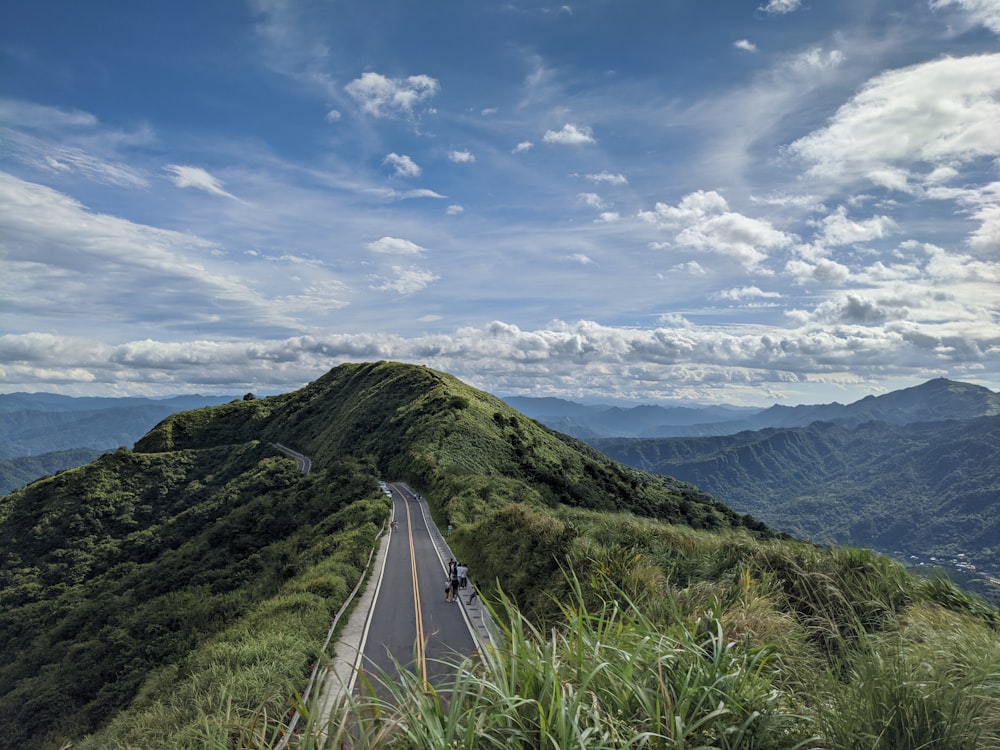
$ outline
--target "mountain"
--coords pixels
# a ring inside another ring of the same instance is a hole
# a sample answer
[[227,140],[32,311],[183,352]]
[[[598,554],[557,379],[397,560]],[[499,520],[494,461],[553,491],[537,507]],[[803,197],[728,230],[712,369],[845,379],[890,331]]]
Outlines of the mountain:
[[0,458],[17,458],[73,449],[113,450],[121,446],[130,446],[166,416],[179,411],[220,404],[232,400],[232,396],[178,396],[161,400],[141,398],[81,398],[42,393],[0,394]]
[[735,434],[739,432],[777,427],[800,427],[819,420],[853,427],[871,420],[899,424],[933,421],[940,419],[962,419],[1000,414],[1000,395],[981,386],[939,378],[914,387],[878,396],[870,396],[848,405],[836,403],[792,406],[775,405],[764,409],[727,406],[638,406],[626,409],[609,406],[586,406],[556,399],[508,398],[508,403],[550,427],[588,441],[608,437],[691,437]]
[[[323,621],[352,587],[388,507],[376,481],[382,476],[405,480],[442,499],[435,509],[453,525],[466,525],[514,501],[544,510],[561,504],[589,510],[624,510],[706,529],[747,529],[767,535],[766,527],[737,514],[694,486],[622,467],[586,445],[547,430],[499,401],[442,373],[406,364],[343,365],[297,392],[171,414],[135,444],[87,464],[32,483],[0,499],[0,716],[13,718],[0,737],[0,747],[40,747],[45,734],[92,732],[141,693],[146,679],[206,646],[232,621],[255,618],[291,585],[295,597],[323,593],[334,600],[287,606],[320,606]],[[272,444],[281,442],[311,456],[313,471],[305,477]],[[309,567],[334,554],[336,576],[311,574]],[[290,682],[300,667],[293,662],[281,679]]]
[[758,408],[727,406],[676,406],[642,405],[627,408],[605,405],[585,405],[556,398],[506,397],[505,402],[532,418],[554,429],[581,439],[615,436],[630,437],[673,435],[721,434],[746,428],[745,418],[763,410]]
[[[991,747],[998,734],[982,718],[1000,715],[994,670],[1000,658],[1000,612],[947,581],[916,579],[890,560],[865,550],[827,549],[794,540],[734,511],[693,484],[628,468],[574,438],[555,433],[488,394],[425,367],[382,362],[342,365],[296,392],[170,414],[134,445],[29,484],[0,499],[0,748],[93,750],[112,748],[273,747],[290,728],[285,720],[315,664],[324,665],[331,620],[361,577],[390,511],[378,480],[405,480],[425,496],[439,526],[453,526],[449,545],[474,572],[478,590],[500,617],[497,649],[486,649],[484,664],[462,666],[447,700],[402,686],[408,698],[395,707],[357,704],[355,747],[442,746],[567,746],[595,737],[604,746],[639,746],[654,737],[685,746],[768,747],[845,747],[854,738],[884,737],[886,716],[900,716],[910,742],[890,742],[885,747]],[[291,746],[326,747],[327,717],[314,711]],[[313,471],[303,475],[276,442],[310,456]],[[547,728],[567,731],[557,742]]]
[[0,459],[0,495],[4,495],[40,477],[70,468],[76,467],[93,461],[101,455],[102,451],[88,448],[78,448],[13,459]]
[[[967,571],[973,566],[1000,579],[1000,415],[915,423],[866,422],[857,426],[814,421],[810,426],[745,432],[730,436],[659,439],[602,439],[592,443],[610,456],[642,470],[668,474],[703,487],[733,507],[801,537],[867,547],[913,557],[923,562],[955,560]],[[868,412],[903,420],[915,412],[926,414],[960,413],[952,398],[956,391],[934,380],[926,386],[858,403]],[[982,409],[981,399],[964,399],[974,412]],[[978,391],[957,389],[959,397]]]

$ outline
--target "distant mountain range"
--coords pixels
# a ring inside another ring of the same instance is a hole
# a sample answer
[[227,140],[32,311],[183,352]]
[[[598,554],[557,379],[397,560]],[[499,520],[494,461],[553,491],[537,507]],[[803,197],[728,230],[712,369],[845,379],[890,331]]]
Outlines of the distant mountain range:
[[791,406],[774,405],[764,409],[728,406],[671,406],[645,405],[628,408],[603,405],[585,405],[553,398],[509,397],[506,402],[523,413],[557,430],[585,440],[608,437],[687,437],[735,434],[744,431],[780,427],[803,427],[819,420],[847,426],[857,426],[869,421],[881,421],[893,424],[905,424],[943,419],[963,419],[1000,414],[1000,395],[984,387],[940,378],[913,387],[878,396],[869,396],[847,405],[837,403]]
[[165,399],[76,397],[45,393],[0,394],[0,496],[40,476],[87,463],[105,451],[131,446],[164,418],[174,413],[228,402],[236,397],[230,396],[183,395]]
[[724,435],[689,438],[600,438],[587,441],[613,458],[640,469],[672,476],[707,490],[738,511],[749,513],[771,526],[805,538],[862,546],[902,555],[916,563],[946,565],[961,573],[1000,575],[1000,396],[986,388],[944,380],[933,380],[922,385],[843,406],[773,407],[753,417],[757,420],[768,413],[790,422],[822,414],[827,419],[802,426],[782,426]]

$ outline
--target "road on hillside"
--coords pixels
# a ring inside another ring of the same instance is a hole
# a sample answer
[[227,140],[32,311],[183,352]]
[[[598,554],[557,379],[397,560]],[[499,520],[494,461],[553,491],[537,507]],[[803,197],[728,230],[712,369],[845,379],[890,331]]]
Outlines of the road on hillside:
[[[445,583],[448,559],[442,560],[432,536],[436,529],[426,512],[426,506],[411,488],[402,483],[389,484],[393,501],[393,516],[397,530],[391,531],[385,562],[378,579],[375,599],[361,645],[361,670],[376,684],[380,682],[379,676],[385,674],[389,680],[395,680],[397,667],[414,672],[431,685],[438,687],[442,677],[450,672],[447,664],[476,653],[476,646],[463,604],[446,602]],[[459,594],[468,599],[469,588]]]

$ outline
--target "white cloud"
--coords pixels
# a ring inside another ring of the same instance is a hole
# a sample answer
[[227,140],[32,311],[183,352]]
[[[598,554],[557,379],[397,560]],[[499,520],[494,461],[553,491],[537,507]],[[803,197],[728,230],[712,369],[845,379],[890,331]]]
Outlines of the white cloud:
[[342,119],[342,113],[335,109],[330,109],[325,116],[325,120],[329,123],[333,123],[337,122]]
[[855,221],[848,218],[846,208],[841,205],[835,212],[827,216],[819,222],[821,231],[818,240],[822,244],[835,246],[866,242],[871,240],[883,238],[898,230],[897,224],[891,217],[884,215],[876,216],[860,221]]
[[713,298],[718,299],[736,301],[740,301],[756,299],[779,299],[783,296],[778,292],[765,292],[758,287],[751,285],[721,291],[713,295]]
[[240,200],[224,189],[222,182],[203,168],[191,166],[169,164],[163,169],[172,175],[171,180],[178,188],[194,188],[215,195],[235,200]]
[[402,177],[406,178],[419,176],[423,170],[407,155],[401,155],[391,152],[384,158],[383,163],[391,166],[394,170],[394,175],[398,177]]
[[797,10],[801,4],[801,0],[769,0],[766,5],[761,6],[757,9],[769,14],[786,14]]
[[742,39],[734,42],[733,46],[741,50],[753,53],[758,51],[757,46],[753,43],[746,39]]
[[405,267],[394,265],[390,268],[394,274],[394,278],[386,278],[379,276],[373,277],[376,282],[371,288],[377,291],[391,291],[400,294],[411,294],[421,290],[439,278],[428,270],[415,267]]
[[535,145],[530,141],[522,141],[517,144],[512,151],[513,154],[522,153],[532,149]]
[[673,266],[671,270],[693,275],[699,276],[707,274],[707,271],[696,261],[692,260]]
[[805,284],[815,282],[825,285],[838,285],[848,280],[850,276],[850,269],[845,265],[824,257],[814,258],[793,258],[787,262],[784,270],[797,284]]
[[599,209],[605,208],[605,204],[602,198],[598,194],[590,192],[586,192],[577,194],[577,199],[582,203],[592,208]]
[[481,109],[480,115],[485,117],[495,115],[498,111],[498,107],[490,107]]
[[[838,110],[827,126],[791,143],[789,151],[809,163],[809,174],[842,184],[865,181],[902,190],[911,190],[910,183],[932,173],[940,166],[956,166],[981,157],[996,157],[1000,152],[1000,65],[1000,53],[959,58],[945,58],[881,74],[867,83],[860,92]],[[927,170],[923,176],[916,171],[922,166]]]
[[995,33],[1000,34],[1000,4],[993,0],[930,0],[930,7],[936,10],[950,6],[957,6],[966,13],[973,22],[984,26]]
[[815,47],[799,54],[788,63],[790,69],[801,75],[806,76],[831,70],[836,68],[844,62],[845,56],[841,50],[830,50],[826,51],[819,47]]
[[619,213],[614,211],[603,211],[594,222],[598,223],[614,223],[620,221],[621,217]]
[[5,151],[21,163],[52,173],[72,173],[101,184],[123,187],[148,187],[148,181],[142,172],[117,160],[97,155],[85,149],[63,143],[53,143],[13,129],[0,128],[0,137],[4,142]]
[[559,131],[547,130],[543,137],[544,142],[550,143],[574,145],[591,144],[596,143],[591,128],[584,126],[578,126],[567,122]]
[[401,200],[427,198],[439,200],[444,200],[448,197],[438,193],[430,189],[424,188],[419,188],[406,191],[396,194],[395,197]]
[[447,207],[446,212],[449,215],[458,215],[464,212],[464,207],[460,205],[454,204]]
[[567,255],[567,259],[582,265],[593,265],[594,261],[590,257],[585,254],[581,253],[575,253],[568,256]]
[[[0,365],[7,385],[35,391],[39,382],[64,384],[63,391],[128,380],[134,393],[143,389],[162,394],[206,389],[204,384],[219,384],[210,390],[227,393],[239,383],[285,391],[302,386],[341,362],[389,359],[425,364],[454,374],[476,386],[498,394],[564,395],[569,392],[595,398],[667,399],[684,393],[736,403],[743,397],[755,404],[794,383],[848,382],[865,384],[867,392],[890,377],[911,380],[920,373],[975,372],[976,367],[995,368],[1000,362],[1000,333],[989,317],[935,325],[904,318],[896,302],[888,303],[856,295],[821,303],[816,310],[801,312],[793,327],[739,325],[731,327],[696,325],[679,313],[663,313],[654,328],[619,328],[584,320],[573,322],[554,321],[543,328],[527,329],[502,321],[409,338],[387,333],[327,333],[266,340],[192,340],[176,343],[152,340],[105,344],[88,338],[42,334],[0,335]],[[404,275],[377,288],[407,294]]]
[[848,293],[820,303],[810,314],[797,311],[793,314],[801,323],[875,325],[884,323],[888,321],[904,319],[909,316],[909,310],[905,307],[890,305],[866,297],[856,293]]
[[[42,314],[59,319],[60,330],[70,331],[77,326],[95,330],[108,325],[124,330],[185,331],[195,327],[208,331],[274,330],[299,325],[293,316],[317,303],[328,309],[344,305],[342,298],[317,299],[306,292],[288,291],[284,299],[268,298],[259,291],[253,268],[227,261],[217,244],[191,234],[155,228],[105,214],[92,212],[78,202],[47,187],[0,173],[0,235],[4,236],[5,265],[0,292],[2,299],[18,301],[5,317],[9,330]],[[334,278],[318,265],[312,269],[313,284]],[[273,277],[274,269],[269,266],[260,273]],[[300,285],[290,282],[284,288],[297,291]]]
[[793,236],[776,229],[767,222],[730,211],[726,200],[716,191],[697,191],[684,197],[677,206],[657,202],[653,211],[641,211],[638,217],[673,233],[673,244],[717,253],[734,258],[747,270],[758,269],[762,262],[768,258],[768,251],[788,247],[794,240]]
[[435,79],[426,75],[416,75],[401,79],[393,79],[374,72],[367,72],[345,86],[345,90],[361,107],[362,111],[376,118],[396,117],[400,115],[413,116],[415,106],[436,95],[440,89],[440,83]]
[[419,255],[425,252],[426,248],[405,239],[385,236],[366,245],[371,252],[390,254],[413,255]]
[[448,153],[449,160],[455,163],[474,163],[476,160],[474,154],[467,150],[453,150]]
[[587,174],[586,178],[592,182],[608,184],[614,186],[619,186],[628,184],[627,178],[620,173],[614,174],[605,170],[595,174]]

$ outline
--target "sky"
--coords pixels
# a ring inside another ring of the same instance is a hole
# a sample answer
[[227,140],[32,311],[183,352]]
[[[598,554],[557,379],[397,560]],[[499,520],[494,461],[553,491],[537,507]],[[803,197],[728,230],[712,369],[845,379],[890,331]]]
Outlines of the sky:
[[140,3],[123,0],[5,0],[0,39],[0,392],[53,392],[71,395],[270,394],[295,390],[343,362],[390,360],[429,365],[500,396],[555,396],[585,402],[659,403],[677,400],[746,405],[847,402],[944,377],[1000,388],[1000,0],[595,0],[568,3],[381,0],[235,0]]

